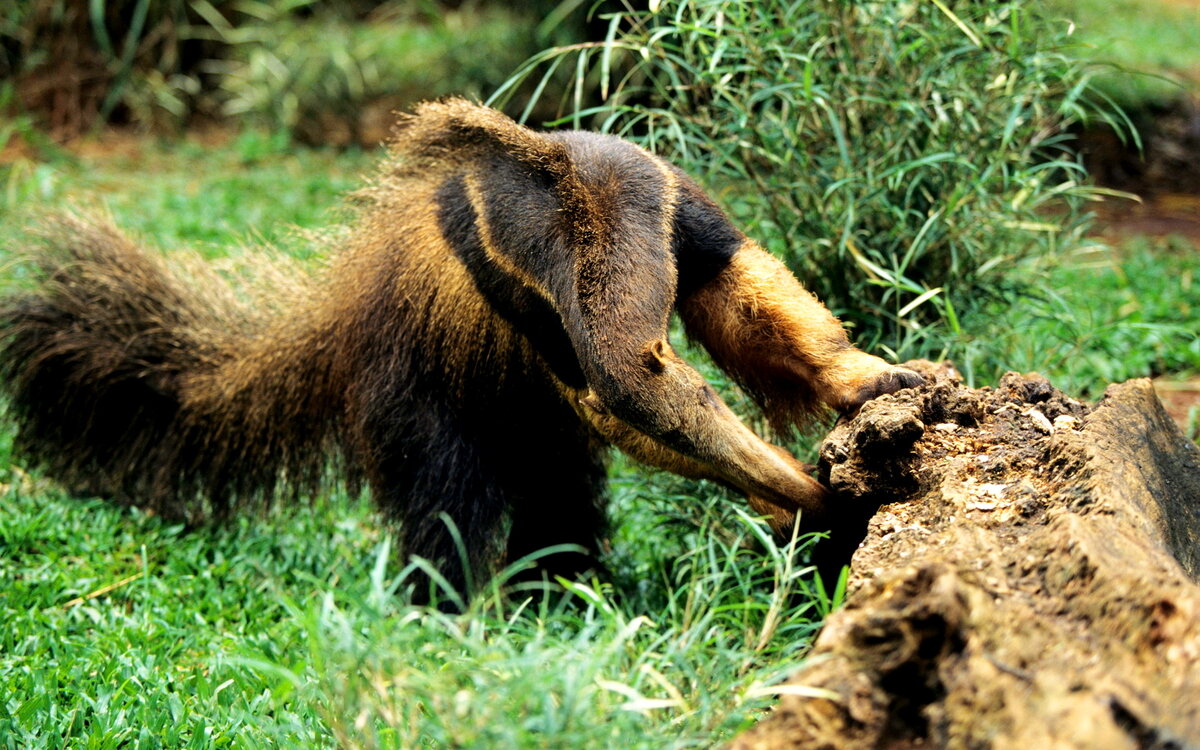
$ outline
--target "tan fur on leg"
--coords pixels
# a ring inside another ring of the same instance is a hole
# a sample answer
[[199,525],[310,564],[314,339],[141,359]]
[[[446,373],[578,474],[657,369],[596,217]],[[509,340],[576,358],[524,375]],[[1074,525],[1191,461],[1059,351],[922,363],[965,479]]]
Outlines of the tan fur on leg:
[[801,286],[785,265],[748,239],[720,275],[678,305],[689,334],[703,343],[719,366],[726,370],[757,400],[777,430],[804,421],[821,402],[842,412],[854,410],[871,397],[921,383],[921,377],[853,347],[839,321],[809,292]]

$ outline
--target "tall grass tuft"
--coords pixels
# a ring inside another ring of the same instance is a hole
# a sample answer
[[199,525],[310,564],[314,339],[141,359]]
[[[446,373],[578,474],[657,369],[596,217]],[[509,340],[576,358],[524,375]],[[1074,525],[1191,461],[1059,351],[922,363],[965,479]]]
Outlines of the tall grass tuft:
[[[787,261],[838,312],[866,330],[862,337],[910,355],[937,348],[963,329],[961,319],[994,290],[1014,282],[1012,271],[1023,258],[1056,253],[1080,243],[1086,217],[1081,200],[1094,195],[1071,148],[1070,127],[1097,111],[1086,99],[1087,69],[1063,52],[1068,26],[1043,23],[1033,2],[968,3],[947,0],[795,3],[781,0],[747,3],[718,0],[667,0],[607,16],[607,35],[601,42],[557,47],[532,58],[494,97],[502,103],[526,79],[549,80],[563,67],[576,73],[560,105],[570,114],[557,124],[593,125],[635,139],[704,179],[743,226]],[[595,88],[604,100],[597,107],[584,105]]]
[[292,135],[304,143],[344,145],[351,142],[372,146],[389,135],[397,110],[409,108],[413,103],[453,93],[477,99],[497,86],[537,46],[532,18],[523,10],[473,4],[461,9],[428,8],[421,11],[385,6],[366,20],[345,19],[316,2],[311,17],[300,18],[285,7],[262,7],[255,18],[229,30],[225,38],[230,42],[224,59],[211,61],[207,69],[216,76],[216,93],[225,115]]
[[254,672],[280,696],[317,690],[324,720],[340,748],[462,747],[601,747],[644,748],[709,746],[732,738],[772,703],[781,680],[796,667],[831,600],[813,587],[812,570],[794,562],[807,539],[777,546],[761,522],[742,515],[720,519],[709,511],[697,534],[688,534],[693,546],[667,567],[658,559],[641,588],[588,581],[561,581],[531,598],[503,590],[504,573],[458,617],[404,603],[407,575],[421,566],[420,560],[397,572],[386,541],[378,547],[367,585],[328,585],[320,599],[292,609],[301,631],[292,637],[305,647],[290,654],[269,643],[232,663]]
[[56,137],[73,137],[102,122],[135,122],[145,125],[180,124],[201,104],[201,63],[219,52],[222,45],[214,21],[234,12],[235,0],[6,0],[0,15],[0,78],[13,83],[20,101],[0,103],[0,118],[12,111],[32,113]]

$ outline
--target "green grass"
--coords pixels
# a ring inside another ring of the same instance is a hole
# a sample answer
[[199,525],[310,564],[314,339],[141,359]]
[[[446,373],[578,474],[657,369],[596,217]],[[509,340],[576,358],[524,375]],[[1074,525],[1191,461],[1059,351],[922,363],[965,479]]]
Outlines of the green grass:
[[662,486],[628,478],[617,482],[618,538],[623,544],[657,530],[653,548],[620,550],[617,585],[582,582],[548,598],[525,601],[496,594],[476,600],[462,617],[411,606],[394,593],[404,579],[367,504],[339,498],[259,519],[240,519],[226,526],[188,532],[138,512],[71,498],[15,471],[0,500],[0,575],[6,583],[0,605],[5,624],[0,645],[0,747],[444,747],[662,747],[667,731],[677,747],[708,746],[745,727],[768,705],[772,686],[798,664],[820,614],[805,569],[791,567],[785,550],[755,551],[743,541],[762,533],[760,524],[714,508],[710,491],[703,523],[685,527],[667,500],[696,504],[695,488],[679,488],[668,498]]
[[1158,239],[1136,237],[1125,240],[1116,249],[1097,244],[1067,257],[1029,262],[1021,271],[1035,283],[1015,291],[997,290],[997,294],[965,323],[966,333],[945,342],[945,355],[953,359],[971,383],[988,386],[1002,370],[1040,371],[1066,392],[1097,399],[1107,384],[1139,377],[1200,373],[1200,263],[1195,246],[1181,236]]
[[1133,107],[1176,99],[1187,89],[1195,92],[1200,84],[1200,7],[1170,0],[1055,0],[1051,4],[1055,12],[1077,25],[1076,37],[1083,48],[1077,52],[1088,58],[1111,67],[1098,75],[1095,82],[1100,89],[1118,99],[1122,104]]
[[[457,617],[413,606],[397,593],[412,569],[401,567],[367,502],[335,494],[261,518],[240,518],[224,526],[186,530],[135,510],[68,496],[11,460],[8,427],[0,435],[0,728],[0,748],[309,747],[700,747],[721,744],[754,721],[772,701],[773,686],[797,665],[831,600],[819,592],[796,550],[776,547],[762,524],[738,511],[743,502],[709,485],[642,473],[619,460],[613,472],[611,577],[605,582],[581,581],[532,600],[490,592]],[[71,204],[105,205],[120,225],[163,247],[191,246],[214,258],[262,240],[305,253],[304,233],[337,218],[338,197],[370,170],[374,155],[281,150],[273,139],[250,133],[222,146],[149,144],[142,150],[7,166],[0,237],[4,266],[25,220],[43,210]]]
[[318,228],[338,219],[343,194],[362,184],[362,177],[373,170],[378,155],[354,150],[340,153],[332,150],[286,150],[287,137],[249,130],[230,140],[219,138],[216,145],[194,137],[178,142],[134,141],[122,136],[106,148],[104,135],[82,151],[93,156],[62,155],[48,161],[21,160],[0,167],[0,216],[5,216],[0,236],[9,243],[26,220],[51,207],[75,206],[106,209],[118,218],[121,227],[136,234],[143,233],[157,245],[168,249],[186,243],[207,254],[224,255],[234,246],[255,243],[279,244],[301,252],[305,245],[303,238],[294,236],[296,228]]
[[224,527],[187,531],[135,511],[73,498],[11,470],[0,503],[0,615],[0,747],[443,747],[661,747],[667,731],[679,747],[710,745],[744,727],[769,703],[770,687],[797,665],[818,618],[804,569],[789,568],[783,552],[755,553],[738,539],[762,528],[726,513],[685,529],[657,486],[650,490],[631,478],[618,482],[617,503],[624,540],[648,533],[651,516],[674,518],[638,563],[623,549],[620,587],[580,582],[558,595],[529,602],[494,595],[477,600],[465,616],[451,616],[409,605],[394,593],[404,579],[367,504],[339,498],[259,519],[240,519]]
[[[371,554],[370,516],[360,508],[319,506],[268,520],[241,519],[225,528],[188,533],[140,513],[73,498],[14,473],[0,500],[0,577],[5,583],[0,605],[6,624],[0,639],[0,747],[221,747],[236,739],[243,746],[284,743],[295,747],[327,734],[313,710],[294,694],[279,697],[274,679],[238,664],[239,652],[261,642],[294,653],[304,649],[286,604],[290,592],[311,589],[335,572],[352,575]],[[110,593],[86,598],[117,583]]]

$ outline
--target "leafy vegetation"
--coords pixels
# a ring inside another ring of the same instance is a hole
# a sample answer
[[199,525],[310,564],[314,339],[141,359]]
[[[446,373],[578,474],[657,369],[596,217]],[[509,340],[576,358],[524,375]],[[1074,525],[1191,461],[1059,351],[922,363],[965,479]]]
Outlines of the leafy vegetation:
[[[19,95],[16,102],[8,101],[5,114],[31,114],[57,135],[76,135],[98,122],[130,118],[149,123],[167,116],[180,122],[197,107],[201,86],[199,64],[219,51],[221,43],[209,20],[232,10],[235,3],[225,0],[97,0],[93,2],[10,0],[0,12],[0,78],[12,84]],[[13,105],[19,103],[21,110],[12,113]]]
[[304,142],[321,144],[374,143],[389,135],[393,111],[419,101],[453,93],[478,99],[496,87],[535,48],[534,25],[525,13],[497,5],[417,14],[380,14],[369,23],[354,23],[330,16],[296,20],[280,10],[230,33],[238,38],[225,59],[212,65],[219,74],[217,95],[222,101],[222,112],[274,130],[295,133]]
[[0,118],[30,116],[59,137],[75,137],[101,122],[131,123],[156,132],[171,131],[198,119],[228,118],[292,133],[305,142],[320,144],[375,143],[388,134],[390,112],[413,102],[450,93],[480,97],[496,87],[526,57],[547,42],[581,34],[582,15],[574,12],[579,0],[541,1],[515,5],[477,0],[462,2],[332,2],[325,0],[51,0],[8,0],[0,14],[0,80],[7,81],[9,95],[0,97]]
[[[531,61],[513,81],[552,73],[560,66],[577,71],[573,90],[564,97],[570,123],[595,122],[601,129],[636,138],[714,186],[738,221],[788,262],[835,310],[857,323],[864,336],[907,357],[939,350],[943,336],[968,328],[963,321],[999,288],[1018,282],[1014,270],[1023,259],[1066,253],[1079,244],[1085,216],[1080,199],[1093,195],[1070,148],[1069,127],[1088,115],[1085,68],[1059,50],[1066,36],[1043,23],[1032,2],[966,3],[746,3],[690,0],[611,15],[605,41],[551,49]],[[601,106],[580,109],[586,91],[598,86],[606,101]]]
[[1102,65],[1095,78],[1095,86],[1130,109],[1169,102],[1200,87],[1200,10],[1193,3],[1174,0],[1056,0],[1050,3],[1053,12],[1075,27],[1075,36],[1081,48],[1074,53]]

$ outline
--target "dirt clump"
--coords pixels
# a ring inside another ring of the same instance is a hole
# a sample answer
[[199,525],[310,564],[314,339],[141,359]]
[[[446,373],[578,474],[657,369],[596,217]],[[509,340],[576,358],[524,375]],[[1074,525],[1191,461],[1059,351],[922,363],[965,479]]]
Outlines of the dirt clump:
[[926,372],[930,384],[870,401],[855,418],[837,425],[821,448],[821,474],[849,515],[864,517],[857,537],[841,543],[852,557],[846,607],[830,618],[805,666],[790,680],[809,689],[786,695],[770,716],[732,745],[739,750],[818,747],[832,750],[878,748],[1180,748],[1200,746],[1200,489],[1200,453],[1163,411],[1147,380],[1112,386],[1096,405],[1069,398],[1040,376],[1008,373],[995,388],[968,389],[950,374]]

